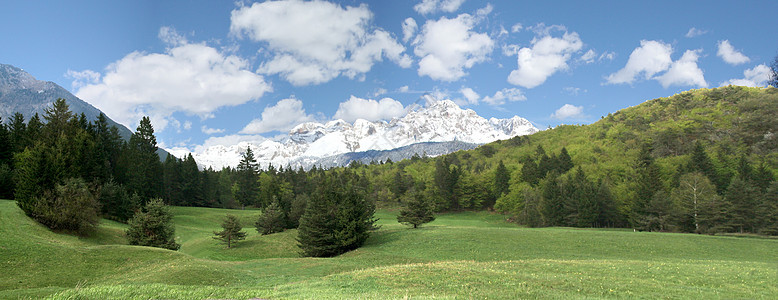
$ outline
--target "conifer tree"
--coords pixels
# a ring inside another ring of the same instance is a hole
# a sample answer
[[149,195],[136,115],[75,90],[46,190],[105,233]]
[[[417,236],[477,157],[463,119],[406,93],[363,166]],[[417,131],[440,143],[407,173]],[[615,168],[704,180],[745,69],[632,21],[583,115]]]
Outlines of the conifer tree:
[[180,244],[175,242],[175,229],[172,220],[173,214],[160,198],[150,199],[141,210],[137,211],[129,222],[129,227],[126,232],[127,237],[130,245],[135,245],[156,247],[177,250],[180,248]]
[[406,225],[412,225],[414,229],[423,224],[434,221],[435,219],[432,209],[429,203],[421,193],[414,191],[406,199],[406,206],[401,209],[399,214],[397,217],[397,221]]
[[248,147],[237,167],[236,178],[235,185],[236,183],[236,189],[234,195],[235,200],[244,206],[257,205],[258,203],[259,191],[258,178],[258,166],[252,150]]
[[228,250],[235,242],[246,239],[246,232],[243,232],[240,222],[236,216],[227,213],[221,225],[223,229],[222,231],[214,231],[214,239],[220,240],[221,242],[226,243]]
[[265,235],[283,231],[285,223],[283,213],[277,201],[276,201],[266,207],[255,223],[256,229],[260,234]]
[[564,146],[561,150],[560,154],[557,158],[558,162],[558,170],[559,174],[563,174],[565,173],[574,167],[572,160],[566,148]]
[[498,198],[504,194],[507,194],[509,191],[510,183],[510,174],[504,164],[502,160],[500,160],[496,169],[495,170],[494,181],[493,185],[494,189],[495,198]]
[[729,206],[728,219],[729,226],[742,233],[746,231],[750,232],[754,231],[754,224],[756,217],[755,211],[757,194],[756,190],[750,183],[739,176],[733,179],[725,195],[725,200]]
[[655,194],[663,189],[661,180],[659,167],[655,164],[654,159],[651,154],[652,150],[651,144],[647,143],[642,146],[635,167],[637,173],[635,194],[635,198],[631,201],[629,220],[634,228],[652,230],[649,228],[644,228],[645,220],[651,218],[647,210],[648,205],[654,198]]
[[126,187],[132,192],[138,193],[144,199],[148,199],[155,198],[161,195],[162,189],[163,177],[162,164],[156,152],[158,148],[156,139],[150,119],[145,115],[141,120],[136,132],[132,134],[125,153],[124,166],[126,174]]
[[541,193],[540,210],[543,216],[543,221],[545,226],[560,226],[564,225],[564,205],[559,185],[558,184],[558,175],[554,170],[541,182]]

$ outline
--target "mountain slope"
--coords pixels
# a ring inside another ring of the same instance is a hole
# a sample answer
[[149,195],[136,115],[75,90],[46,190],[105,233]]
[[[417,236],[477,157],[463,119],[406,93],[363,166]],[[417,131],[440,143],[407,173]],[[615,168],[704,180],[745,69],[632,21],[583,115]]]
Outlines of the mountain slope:
[[[386,151],[417,144],[417,146],[400,151],[393,151],[392,160],[409,158],[415,154],[440,155],[460,150],[471,149],[476,145],[533,133],[538,131],[530,122],[517,116],[507,119],[486,119],[479,116],[471,109],[462,109],[450,100],[437,101],[426,95],[427,104],[411,106],[406,115],[388,122],[382,121],[372,122],[360,119],[351,124],[341,120],[330,121],[324,124],[313,122],[303,123],[293,128],[286,137],[276,140],[268,140],[257,142],[244,142],[231,146],[213,146],[193,153],[195,160],[202,166],[218,169],[227,166],[235,167],[249,146],[262,167],[270,165],[308,168],[314,165],[331,166],[340,166],[348,164],[354,158],[373,160],[384,156],[372,156],[368,151]],[[348,153],[363,153],[345,156]]]
[[[36,113],[43,117],[45,109],[50,106],[57,98],[64,98],[74,114],[84,113],[89,121],[96,120],[101,111],[77,97],[60,86],[52,82],[38,80],[30,74],[19,68],[5,64],[0,64],[0,116],[5,123],[17,112],[22,113],[27,121]],[[117,127],[121,137],[128,140],[132,133],[130,129],[114,121],[106,116],[109,125]],[[159,149],[158,153],[162,159],[168,154],[165,150]]]

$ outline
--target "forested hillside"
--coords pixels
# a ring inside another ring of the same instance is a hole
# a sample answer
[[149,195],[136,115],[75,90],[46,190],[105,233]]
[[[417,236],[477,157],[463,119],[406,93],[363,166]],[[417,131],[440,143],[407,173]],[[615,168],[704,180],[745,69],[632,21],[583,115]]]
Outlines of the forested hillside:
[[[250,150],[236,169],[199,171],[192,156],[181,159],[169,156],[163,164],[152,158],[157,143],[150,124],[146,118],[127,144],[101,121],[89,123],[82,117],[72,115],[63,101],[50,108],[42,121],[35,117],[26,125],[20,115],[0,127],[0,186],[0,197],[15,198],[28,213],[34,215],[35,207],[25,205],[71,178],[81,178],[85,183],[67,181],[74,186],[90,185],[105,216],[125,222],[142,203],[159,196],[169,205],[237,208],[278,206],[283,227],[296,228],[311,199],[319,199],[326,193],[323,182],[338,182],[338,189],[386,208],[398,208],[413,199],[422,199],[439,211],[494,209],[509,215],[513,221],[532,226],[623,227],[647,230],[711,233],[724,232],[747,232],[778,235],[778,136],[778,88],[729,87],[695,90],[653,100],[606,116],[594,124],[581,126],[567,125],[434,158],[418,156],[397,162],[352,163],[348,168],[296,170],[278,165],[260,169]],[[364,209],[371,212],[371,203]]]

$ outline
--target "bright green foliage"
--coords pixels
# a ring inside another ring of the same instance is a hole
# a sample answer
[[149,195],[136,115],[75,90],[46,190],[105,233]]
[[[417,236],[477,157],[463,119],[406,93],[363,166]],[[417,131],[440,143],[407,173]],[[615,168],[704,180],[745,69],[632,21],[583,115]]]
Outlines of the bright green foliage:
[[406,199],[406,206],[401,209],[397,217],[397,221],[403,224],[412,226],[416,229],[420,225],[434,221],[435,217],[432,209],[429,203],[423,194],[413,191]]
[[284,231],[285,222],[283,212],[277,201],[273,203],[266,207],[263,212],[258,218],[255,224],[256,229],[260,234],[265,235]]
[[129,227],[126,232],[127,238],[130,245],[146,246],[164,248],[172,250],[177,250],[181,247],[175,240],[175,228],[172,219],[173,216],[169,209],[160,198],[156,198],[150,200],[141,210],[137,211],[128,223]]
[[231,214],[227,214],[224,219],[221,225],[223,229],[221,232],[214,231],[215,238],[214,236],[213,238],[227,244],[227,248],[231,248],[232,244],[236,243],[238,241],[246,239],[246,232],[243,232],[240,222],[236,216]]
[[721,201],[720,196],[716,194],[715,187],[708,178],[701,172],[684,174],[679,181],[679,185],[674,189],[671,196],[674,200],[682,209],[682,214],[680,222],[682,227],[681,231],[705,233],[722,231],[718,226],[723,224],[722,220],[726,218],[726,211],[725,202]]

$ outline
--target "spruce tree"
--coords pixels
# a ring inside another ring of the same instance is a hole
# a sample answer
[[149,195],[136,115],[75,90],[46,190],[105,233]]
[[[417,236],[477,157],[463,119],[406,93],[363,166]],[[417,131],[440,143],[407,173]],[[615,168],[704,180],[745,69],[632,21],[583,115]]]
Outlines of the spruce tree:
[[226,243],[228,250],[235,242],[246,239],[246,232],[243,232],[240,222],[236,216],[227,213],[221,225],[223,229],[222,231],[214,231],[214,239],[220,240],[221,242]]
[[254,156],[253,152],[250,147],[248,147],[237,167],[236,174],[236,189],[234,195],[235,200],[243,206],[258,205],[259,189],[258,181],[259,177],[259,167]]
[[129,244],[134,245],[164,248],[172,250],[178,250],[181,245],[175,242],[175,229],[172,220],[173,214],[160,198],[150,199],[141,210],[137,211],[129,222],[129,227],[126,232]]
[[420,225],[434,221],[435,219],[432,209],[429,203],[421,193],[414,191],[406,199],[406,206],[401,209],[399,214],[397,217],[397,221],[403,224],[412,226],[416,229]]
[[496,169],[495,168],[494,182],[493,182],[495,198],[498,198],[504,194],[506,194],[509,192],[510,182],[510,174],[504,164],[502,160],[500,160]]
[[276,200],[270,205],[266,207],[255,223],[256,229],[260,234],[265,235],[283,231],[285,226],[283,211],[281,210],[280,206]]
[[661,191],[663,188],[660,176],[660,169],[655,163],[652,154],[652,147],[650,143],[645,143],[642,147],[635,165],[635,169],[637,173],[636,180],[635,196],[632,201],[629,207],[629,221],[633,227],[643,230],[652,230],[644,227],[646,219],[650,218],[647,208],[657,192]]
[[149,118],[144,116],[141,120],[139,125],[131,137],[125,152],[124,166],[126,173],[126,187],[132,192],[138,193],[144,199],[155,198],[161,196],[162,190],[163,176],[162,164],[156,152],[158,149],[153,127]]

